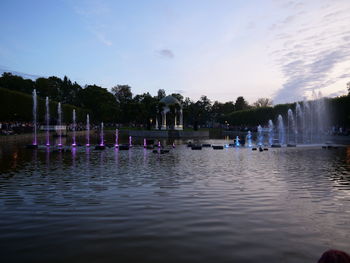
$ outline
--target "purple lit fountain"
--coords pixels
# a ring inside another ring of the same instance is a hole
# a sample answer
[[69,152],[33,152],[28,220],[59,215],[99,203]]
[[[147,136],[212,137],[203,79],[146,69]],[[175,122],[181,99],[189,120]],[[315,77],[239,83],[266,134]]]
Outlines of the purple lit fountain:
[[132,147],[132,136],[129,136],[129,147]]
[[119,146],[119,131],[120,130],[116,129],[115,134],[115,147],[118,148]]
[[72,141],[73,139],[72,147],[76,147],[76,112],[74,108],[73,111],[73,127],[72,125],[73,133],[73,137]]
[[147,148],[147,142],[145,138],[144,137],[143,144],[144,148]]
[[33,139],[33,145],[37,145],[37,96],[35,88],[33,91],[33,126],[34,130]]
[[104,124],[105,123],[101,122],[101,126],[100,137],[100,146],[104,146]]
[[95,146],[95,149],[99,150],[103,150],[105,149],[104,138],[104,124],[105,123],[101,122],[100,140],[100,144]]
[[86,147],[90,147],[90,125],[89,114],[87,114],[86,121]]
[[46,123],[46,146],[49,147],[50,145],[50,135],[49,130],[50,126],[49,128],[50,121],[49,106],[49,99],[50,98],[46,97],[46,113],[45,117]]
[[32,94],[33,100],[33,140],[32,144],[26,146],[27,149],[36,149],[38,147],[37,142],[37,97],[36,90],[34,89]]
[[62,113],[61,104],[59,101],[58,106],[58,131],[59,139],[58,146],[61,147],[62,145]]

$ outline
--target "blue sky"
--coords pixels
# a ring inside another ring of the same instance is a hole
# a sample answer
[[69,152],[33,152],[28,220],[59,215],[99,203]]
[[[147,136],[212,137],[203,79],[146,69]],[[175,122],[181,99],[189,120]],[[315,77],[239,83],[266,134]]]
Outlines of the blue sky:
[[250,103],[261,97],[271,97],[276,103],[289,102],[311,96],[312,90],[321,91],[326,97],[346,94],[346,83],[350,81],[350,0],[272,0],[228,1],[222,0],[180,1],[162,1],[62,0],[30,1],[2,0],[1,4],[0,17],[2,28],[0,36],[0,70],[20,72],[36,76],[67,76],[82,85],[95,84],[108,88],[118,84],[129,84],[136,95],[148,91],[154,95],[160,87],[168,93],[178,92],[195,100],[205,93],[211,100],[228,101],[243,95]]

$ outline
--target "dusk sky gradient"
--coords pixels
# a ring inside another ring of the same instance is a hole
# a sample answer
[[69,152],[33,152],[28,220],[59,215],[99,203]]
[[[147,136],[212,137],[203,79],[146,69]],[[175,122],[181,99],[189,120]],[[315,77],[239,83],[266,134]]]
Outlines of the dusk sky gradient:
[[36,0],[30,1],[2,0],[0,11],[1,34],[0,39],[0,72],[9,71],[25,73],[31,76],[66,76],[82,85],[96,84],[109,89],[118,84],[130,84],[134,95],[149,91],[154,96],[159,88],[169,93],[177,92],[196,101],[202,95],[206,95],[212,100],[233,101],[239,96],[243,96],[251,103],[261,97],[270,97],[277,103],[290,102],[309,97],[313,90],[332,97],[346,93],[346,83],[350,81],[350,0],[309,0],[305,1],[263,0],[238,1],[232,0],[165,1],[61,0]]

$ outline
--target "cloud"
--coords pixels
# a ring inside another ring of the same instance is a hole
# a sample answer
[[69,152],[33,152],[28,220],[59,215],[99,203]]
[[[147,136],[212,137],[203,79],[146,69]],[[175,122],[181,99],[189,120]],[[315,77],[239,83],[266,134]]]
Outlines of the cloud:
[[169,59],[173,59],[174,57],[174,53],[169,49],[160,49],[162,50],[157,50],[157,54],[162,57],[165,58]]
[[4,68],[0,68],[0,75],[1,75],[6,72],[7,73],[12,73],[10,74],[15,75],[23,77],[25,79],[37,80],[35,79],[42,77],[44,76],[42,76],[31,74],[29,74],[21,72],[10,70],[6,67],[2,67]]
[[108,28],[110,28],[106,25],[110,24],[106,21],[110,16],[110,9],[104,0],[88,0],[77,6],[75,1],[73,8],[76,14],[82,19],[86,26],[86,29],[92,33],[96,38],[99,41],[103,44],[107,46],[111,46],[113,44],[111,40],[107,37]]
[[[349,10],[342,5],[343,1],[336,5],[324,6],[323,9],[316,10],[314,5],[305,10],[305,14],[294,16],[290,15],[275,26],[276,30],[274,38],[278,44],[279,48],[270,53],[275,59],[276,63],[281,70],[285,80],[281,88],[275,94],[274,101],[279,103],[284,102],[289,102],[301,99],[307,95],[313,89],[329,89],[332,85],[336,85],[340,80],[350,76],[348,71],[350,56],[350,32],[345,30],[350,21]],[[281,24],[293,23],[293,26],[288,30],[288,34],[281,30],[282,28]],[[337,92],[328,92],[328,96],[338,94]]]

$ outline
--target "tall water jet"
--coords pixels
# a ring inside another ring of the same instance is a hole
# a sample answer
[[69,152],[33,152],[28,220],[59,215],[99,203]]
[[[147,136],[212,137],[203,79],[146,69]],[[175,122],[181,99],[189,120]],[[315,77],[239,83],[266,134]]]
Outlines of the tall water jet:
[[86,119],[86,146],[89,147],[90,147],[90,125],[89,114],[87,114]]
[[132,147],[132,136],[129,136],[129,147]]
[[147,143],[146,138],[144,138],[143,143],[144,148],[147,148]]
[[46,112],[45,116],[46,126],[46,146],[50,146],[50,135],[49,126],[50,122],[49,105],[49,99],[50,98],[46,97]]
[[262,128],[260,124],[257,128],[258,134],[257,136],[258,146],[262,146],[263,144],[263,137]]
[[33,136],[33,145],[37,145],[37,97],[36,90],[34,89],[32,94],[33,98],[33,131],[34,129]]
[[73,141],[72,146],[75,147],[76,145],[76,112],[74,108],[73,110],[73,117],[72,115],[73,123],[72,129],[73,131]]
[[280,145],[283,145],[285,142],[285,132],[284,128],[283,117],[280,115],[278,115],[277,125],[278,131],[278,137]]
[[246,138],[248,145],[248,147],[252,147],[252,138],[251,131],[248,131]]
[[240,146],[240,142],[238,141],[240,141],[239,136],[236,136],[235,143],[236,147],[239,147]]
[[101,122],[101,126],[100,137],[100,146],[104,146],[104,124],[105,123]]
[[116,129],[115,134],[115,147],[119,147],[119,131],[120,130]]
[[58,129],[59,141],[58,146],[62,146],[62,126],[61,128],[62,124],[62,113],[61,104],[59,101],[58,106]]
[[271,146],[273,144],[274,134],[274,126],[272,120],[270,119],[268,123],[268,127],[269,145]]
[[302,109],[299,103],[297,101],[296,106],[295,120],[296,138],[296,144],[301,138],[301,142],[303,142],[301,137],[300,139],[300,134],[302,133],[303,129],[302,130],[303,120],[303,114]]
[[290,109],[288,109],[287,130],[287,138],[288,144],[295,144],[296,142],[296,131],[295,127],[294,114],[292,110]]
[[304,100],[303,103],[303,143],[307,143],[309,140],[311,144],[312,135],[312,131],[311,133],[312,128],[312,124],[311,113],[310,105],[308,101]]

